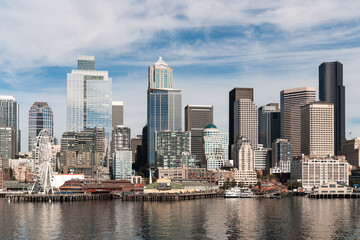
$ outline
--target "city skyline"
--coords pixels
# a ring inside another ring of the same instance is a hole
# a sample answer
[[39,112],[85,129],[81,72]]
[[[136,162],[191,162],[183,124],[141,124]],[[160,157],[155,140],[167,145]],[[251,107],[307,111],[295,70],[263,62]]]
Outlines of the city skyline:
[[[344,64],[344,84],[347,88],[346,97],[346,136],[360,136],[360,114],[357,110],[356,91],[360,86],[357,82],[357,67],[360,61],[359,56],[360,48],[357,40],[360,33],[354,24],[359,18],[356,4],[347,7],[335,2],[328,2],[325,7],[319,3],[309,5],[283,2],[253,6],[250,2],[239,6],[235,3],[223,4],[212,2],[193,4],[170,3],[169,8],[173,10],[172,14],[156,7],[150,12],[146,12],[148,5],[140,6],[138,11],[142,14],[135,22],[133,29],[115,27],[133,19],[118,9],[125,7],[116,5],[106,8],[108,17],[119,15],[119,20],[108,19],[103,9],[97,11],[95,5],[89,3],[89,8],[94,10],[100,22],[90,28],[99,28],[101,34],[93,36],[80,30],[76,25],[58,20],[64,19],[58,9],[63,9],[68,3],[58,3],[57,8],[35,2],[22,5],[17,11],[37,15],[39,10],[51,15],[56,11],[52,22],[43,23],[37,18],[30,21],[17,16],[12,16],[9,10],[14,7],[10,2],[1,9],[1,29],[13,40],[13,44],[0,40],[0,49],[5,50],[0,60],[1,83],[2,87],[0,94],[14,96],[20,104],[20,126],[23,152],[27,145],[27,111],[34,101],[46,101],[53,107],[55,136],[59,139],[66,130],[66,74],[76,67],[74,60],[79,55],[94,55],[97,60],[97,69],[106,70],[113,79],[113,94],[126,105],[124,123],[132,129],[133,136],[139,135],[146,122],[146,104],[147,70],[160,55],[174,70],[175,88],[182,90],[183,100],[182,105],[195,104],[214,105],[214,123],[221,132],[228,132],[228,92],[235,87],[251,87],[255,89],[254,101],[258,107],[271,102],[279,102],[280,90],[305,86],[314,86],[318,95],[318,68],[321,63],[338,60]],[[71,50],[60,41],[68,29],[82,33],[80,38],[75,35],[70,41],[76,46]],[[165,14],[173,25],[170,29],[162,22],[144,24],[159,13]],[[74,12],[69,13],[80,17],[79,21],[87,26],[94,23],[78,12],[81,6],[73,3]],[[201,5],[205,9],[212,8],[216,13],[209,21],[209,15],[191,13],[203,13]],[[126,40],[106,42],[101,36],[107,35],[114,39],[122,34]],[[55,40],[51,34],[47,34],[49,27],[58,29]],[[143,34],[137,37],[127,37],[144,28],[148,26]],[[221,14],[224,9],[237,12],[240,14]],[[107,29],[101,29],[105,19],[109,21]],[[286,9],[295,8],[291,16],[286,14]],[[18,30],[27,27],[32,32]],[[212,97],[217,94],[217,101]],[[136,7],[129,5],[129,9]],[[198,89],[205,89],[199,93]]]

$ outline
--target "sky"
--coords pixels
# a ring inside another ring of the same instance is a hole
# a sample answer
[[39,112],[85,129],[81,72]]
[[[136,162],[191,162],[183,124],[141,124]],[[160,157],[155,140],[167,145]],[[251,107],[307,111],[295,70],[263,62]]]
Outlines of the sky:
[[53,110],[55,135],[59,140],[66,129],[66,91],[67,73],[76,68],[78,54],[95,56],[97,70],[107,70],[113,81],[113,100],[124,101],[124,124],[132,129],[132,137],[140,134],[146,122],[146,98],[148,67],[154,64],[160,56],[173,68],[174,88],[182,90],[182,107],[191,104],[214,105],[214,124],[223,132],[228,132],[228,92],[235,87],[254,87],[255,102],[258,106],[280,101],[280,90],[308,86],[318,87],[318,66],[323,62],[340,61],[344,66],[344,83],[346,90],[346,132],[348,137],[360,137],[360,83],[359,79],[360,55],[360,1],[310,0],[245,1],[180,0],[164,1],[157,0],[149,1],[44,1],[34,0],[30,1],[2,0],[0,4],[0,95],[13,95],[20,104],[20,128],[22,132],[22,151],[27,151],[28,133],[28,112],[34,101],[46,101]]

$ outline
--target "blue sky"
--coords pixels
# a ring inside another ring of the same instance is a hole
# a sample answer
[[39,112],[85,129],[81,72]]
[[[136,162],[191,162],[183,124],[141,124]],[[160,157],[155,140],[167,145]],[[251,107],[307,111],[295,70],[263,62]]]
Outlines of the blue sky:
[[214,104],[215,123],[221,131],[228,131],[228,92],[235,87],[254,87],[255,101],[259,106],[272,102],[279,102],[279,92],[284,89],[306,86],[318,87],[318,66],[325,61],[341,61],[344,65],[344,82],[346,89],[346,131],[353,136],[360,136],[359,90],[360,42],[360,2],[323,0],[315,1],[213,1],[209,0],[197,1],[67,1],[5,1],[0,1],[0,95],[14,95],[20,104],[20,125],[22,132],[22,149],[27,150],[28,110],[35,101],[47,101],[53,109],[55,116],[55,134],[58,139],[66,129],[66,74],[76,67],[77,55],[94,55],[96,59],[96,69],[108,71],[113,80],[113,100],[123,100],[125,107],[125,125],[131,127],[133,136],[139,134],[146,121],[147,68],[161,56],[174,70],[174,86],[183,92],[183,108],[188,104]]

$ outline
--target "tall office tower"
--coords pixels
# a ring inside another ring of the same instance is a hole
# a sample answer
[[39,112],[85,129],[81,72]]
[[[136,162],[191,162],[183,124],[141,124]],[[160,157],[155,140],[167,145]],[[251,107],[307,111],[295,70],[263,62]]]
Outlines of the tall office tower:
[[111,149],[113,150],[110,152],[114,153],[119,150],[124,149],[130,149],[131,147],[131,132],[130,128],[120,125],[116,126],[115,126],[112,132]]
[[279,167],[283,173],[289,173],[291,169],[292,155],[292,146],[291,142],[287,139],[276,139],[276,140],[272,145],[272,167]]
[[124,123],[123,112],[124,106],[122,101],[112,101],[112,126],[113,128],[118,125],[123,125]]
[[132,157],[132,163],[136,163],[136,160],[142,153],[140,149],[142,148],[142,137],[143,136],[139,135],[136,137],[131,139],[131,143]]
[[190,154],[191,150],[191,132],[184,132],[178,131],[180,132],[166,131],[156,132],[156,167],[169,168],[182,168],[185,164],[185,167],[194,167],[195,163],[194,157],[191,156],[190,162],[183,162],[183,154]]
[[15,158],[15,132],[13,128],[12,127],[8,127],[5,125],[0,125],[0,156],[3,158]]
[[87,128],[103,127],[105,130],[105,137],[108,142],[110,138],[112,127],[112,79],[108,77],[108,71],[99,71],[95,70],[95,57],[91,56],[78,56],[78,69],[74,70],[67,74],[67,131],[72,131],[79,132]]
[[29,111],[29,126],[28,147],[28,152],[33,151],[34,145],[36,142],[36,138],[40,132],[40,131],[44,129],[48,130],[49,134],[54,137],[54,119],[53,112],[49,105],[45,102],[35,102],[31,107]]
[[94,178],[99,170],[102,166],[105,155],[105,147],[104,128],[100,127],[101,128],[88,128],[80,132],[67,132],[63,133],[61,140],[61,144],[60,159],[62,172],[66,174],[70,173],[83,174],[89,178]]
[[235,88],[229,92],[229,145],[228,150],[229,148],[229,153],[228,153],[231,159],[235,158],[231,155],[231,147],[234,143],[235,142],[234,137],[234,107],[236,100],[241,99],[248,99],[252,101],[254,101],[253,92],[253,88]]
[[172,89],[173,85],[172,74],[172,68],[167,65],[160,56],[158,61],[153,66],[149,67],[149,80],[147,113],[148,139],[148,161],[151,167],[155,167],[155,132],[159,132],[164,130],[177,131],[181,131],[181,91],[179,90]]
[[203,132],[204,143],[203,148],[204,153],[203,156],[203,161],[202,166],[206,166],[208,171],[214,171],[217,169],[221,169],[224,164],[228,159],[228,133],[222,133],[218,130],[216,126],[212,124],[208,124],[210,125],[206,126]]
[[319,157],[324,157],[330,155],[334,155],[334,104],[330,103],[322,102],[313,102],[301,107],[301,153],[307,155],[313,155]]
[[185,131],[191,131],[191,154],[195,156],[195,162],[197,166],[200,166],[203,158],[203,131],[206,126],[213,123],[213,105],[187,105],[185,108]]
[[265,106],[259,107],[258,112],[258,138],[259,144],[263,144],[264,149],[265,148],[271,148],[274,141],[281,136],[280,123],[280,111],[279,107],[277,103],[270,103]]
[[254,149],[257,147],[258,143],[258,108],[254,102],[249,99],[239,99],[235,101],[234,110],[234,143],[239,139],[243,138],[247,138],[251,144]]
[[343,64],[337,61],[335,62],[326,62],[322,63],[319,67],[319,97],[320,101],[334,103],[334,134],[335,144],[334,148],[335,154],[338,154],[341,149],[341,147],[345,140],[345,88],[343,85]]
[[19,104],[18,104],[13,96],[0,96],[0,124],[8,127],[12,127],[14,129],[15,133],[15,154],[19,153],[20,151],[20,139],[21,141],[19,126]]
[[300,107],[312,102],[315,101],[315,88],[311,87],[303,87],[301,88],[297,88],[284,90],[280,92],[281,108],[281,137],[284,139],[289,139],[292,145],[292,156],[301,156],[301,118]]

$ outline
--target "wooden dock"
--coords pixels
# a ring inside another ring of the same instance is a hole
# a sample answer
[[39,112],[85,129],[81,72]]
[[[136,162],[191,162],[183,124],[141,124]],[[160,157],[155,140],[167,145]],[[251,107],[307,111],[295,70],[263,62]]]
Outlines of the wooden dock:
[[314,199],[326,199],[343,198],[360,198],[360,194],[359,193],[343,194],[317,194],[311,193],[307,195],[309,196],[307,197]]
[[7,198],[9,202],[67,202],[82,201],[103,200],[109,200],[113,199],[113,195],[111,194],[7,194],[6,197]]
[[123,201],[177,201],[190,200],[201,199],[212,198],[223,197],[223,194],[214,192],[207,192],[203,193],[196,193],[176,194],[163,193],[153,194],[135,194],[123,195],[122,198]]

